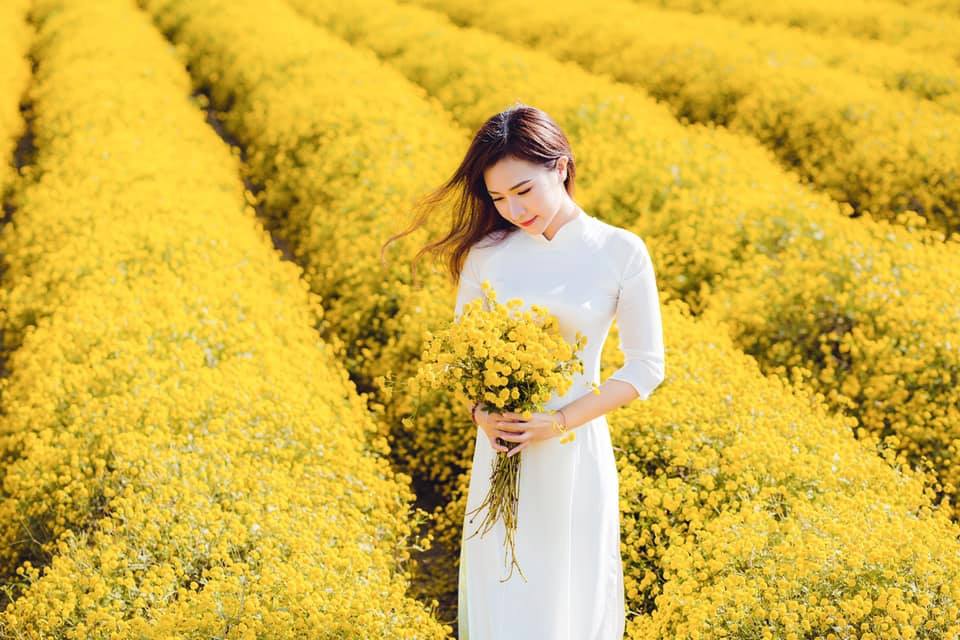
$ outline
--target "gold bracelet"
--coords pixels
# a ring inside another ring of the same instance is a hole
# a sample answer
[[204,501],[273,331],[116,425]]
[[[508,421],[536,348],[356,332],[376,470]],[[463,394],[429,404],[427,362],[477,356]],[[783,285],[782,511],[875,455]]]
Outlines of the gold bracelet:
[[553,421],[552,426],[555,432],[562,434],[567,430],[565,413],[564,415],[562,409],[558,409],[553,413],[560,413],[563,417],[563,426],[555,420]]
[[561,434],[560,439],[560,444],[565,444],[574,441],[576,434],[572,431],[568,431],[566,417],[561,408],[558,412],[563,416],[563,425],[561,425],[555,421],[553,421],[553,426],[554,430]]

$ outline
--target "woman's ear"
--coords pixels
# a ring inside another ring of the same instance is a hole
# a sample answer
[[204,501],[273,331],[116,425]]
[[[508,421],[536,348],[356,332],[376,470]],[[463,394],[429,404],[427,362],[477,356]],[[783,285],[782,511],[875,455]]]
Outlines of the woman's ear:
[[558,157],[557,166],[560,182],[562,184],[565,182],[567,173],[567,166],[568,158],[565,156]]

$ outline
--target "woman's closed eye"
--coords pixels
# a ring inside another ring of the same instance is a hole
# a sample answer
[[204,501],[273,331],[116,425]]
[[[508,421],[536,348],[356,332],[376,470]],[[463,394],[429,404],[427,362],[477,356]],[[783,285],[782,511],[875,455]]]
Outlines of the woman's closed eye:
[[[525,190],[517,193],[519,194],[517,195],[523,195],[531,191],[533,187],[530,187]],[[503,198],[494,198],[493,201],[496,202],[502,199]]]

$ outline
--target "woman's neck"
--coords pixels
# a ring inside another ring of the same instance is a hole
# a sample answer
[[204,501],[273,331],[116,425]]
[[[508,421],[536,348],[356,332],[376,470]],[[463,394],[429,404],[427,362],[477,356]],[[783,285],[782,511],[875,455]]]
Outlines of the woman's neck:
[[551,241],[559,229],[580,214],[580,208],[568,197],[566,205],[556,214],[542,234],[546,239]]

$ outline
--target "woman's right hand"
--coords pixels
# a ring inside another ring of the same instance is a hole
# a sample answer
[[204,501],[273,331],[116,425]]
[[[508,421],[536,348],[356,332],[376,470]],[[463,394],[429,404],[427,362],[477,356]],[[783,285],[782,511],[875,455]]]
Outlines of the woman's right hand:
[[481,403],[475,410],[476,420],[477,424],[488,438],[491,448],[495,451],[506,453],[510,450],[505,446],[497,442],[497,438],[501,435],[501,431],[497,427],[496,423],[500,418],[500,414],[486,412],[483,405]]

